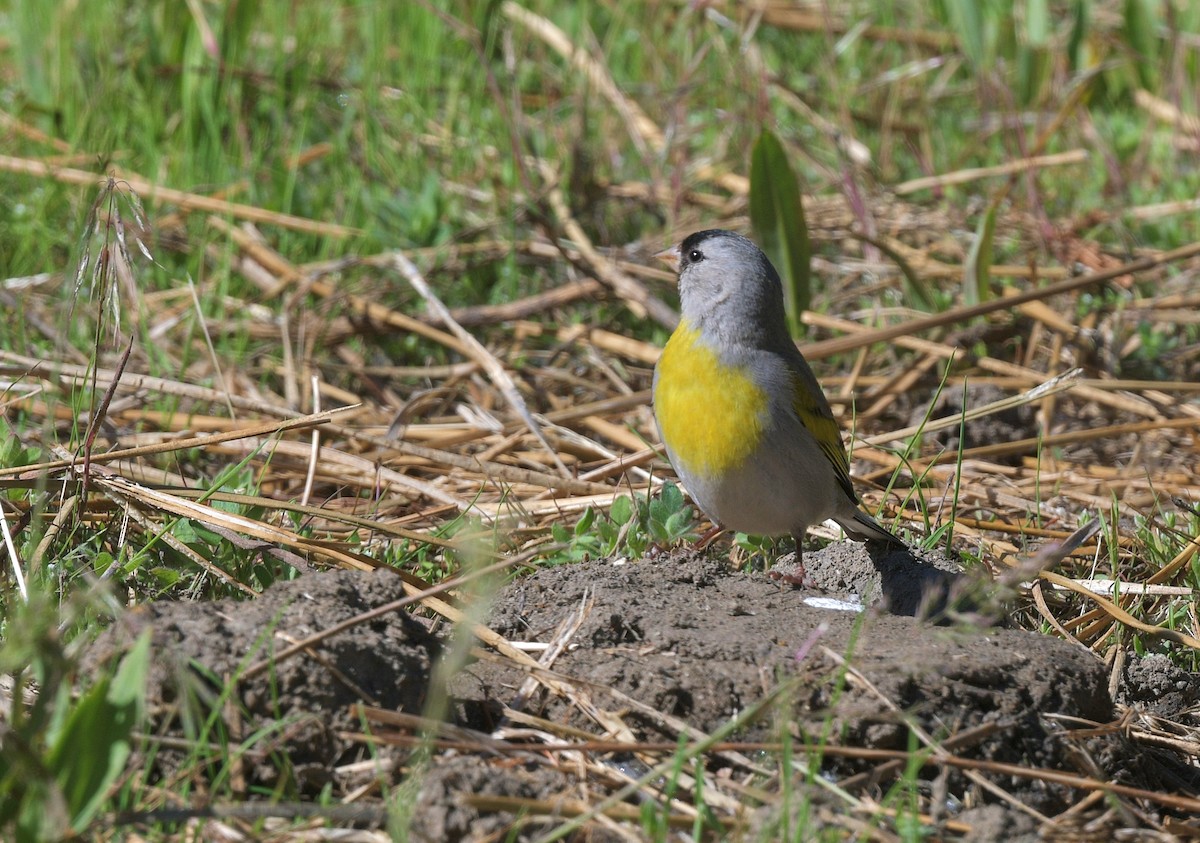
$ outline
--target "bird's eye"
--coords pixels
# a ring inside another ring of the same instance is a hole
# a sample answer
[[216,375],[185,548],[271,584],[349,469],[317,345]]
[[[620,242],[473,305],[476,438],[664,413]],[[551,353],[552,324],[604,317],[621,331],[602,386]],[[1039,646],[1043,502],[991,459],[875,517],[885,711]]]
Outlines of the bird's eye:
[[704,258],[704,254],[700,250],[694,249],[688,253],[688,259],[690,263],[696,263],[702,261]]

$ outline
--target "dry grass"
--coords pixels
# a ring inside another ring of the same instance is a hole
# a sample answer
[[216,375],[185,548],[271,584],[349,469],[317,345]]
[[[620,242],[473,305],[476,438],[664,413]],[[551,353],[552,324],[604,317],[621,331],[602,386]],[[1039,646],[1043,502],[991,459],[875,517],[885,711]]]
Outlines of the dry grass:
[[[644,263],[645,250],[601,252],[566,238],[433,249],[410,257],[443,274],[474,255],[511,249],[539,263],[581,262],[596,278],[502,305],[445,311],[408,257],[398,252],[297,267],[272,250],[257,232],[211,218],[211,227],[229,238],[208,248],[233,250],[239,273],[272,298],[294,287],[349,314],[331,319],[299,298],[281,317],[252,300],[228,300],[229,321],[207,320],[208,335],[245,331],[269,348],[289,350],[276,377],[285,394],[267,394],[248,374],[266,361],[209,359],[179,382],[140,374],[138,349],[124,367],[115,351],[96,366],[0,352],[10,383],[5,408],[22,414],[28,432],[82,423],[97,440],[51,462],[0,472],[8,483],[72,476],[80,484],[91,470],[147,487],[125,490],[150,511],[177,512],[150,495],[180,495],[192,485],[172,452],[198,451],[200,462],[246,461],[260,494],[246,499],[269,510],[263,520],[284,523],[308,506],[306,523],[332,543],[368,528],[380,537],[427,541],[431,529],[463,513],[495,526],[503,551],[525,550],[545,537],[545,525],[632,491],[645,491],[670,469],[658,456],[647,386],[658,348],[646,342],[573,322],[571,302],[618,295],[611,273],[621,273],[625,304],[645,315],[646,284],[663,286],[664,272]],[[807,324],[843,335],[801,345],[811,361],[855,351],[849,376],[827,379],[827,391],[859,438],[854,453],[866,500],[919,535],[948,525],[994,568],[1011,561],[1021,547],[1012,538],[1065,538],[1085,515],[1155,515],[1167,500],[1200,500],[1192,449],[1200,412],[1188,399],[1198,390],[1193,381],[1138,381],[1113,377],[1105,371],[1137,349],[1136,326],[1148,319],[1161,334],[1183,330],[1189,320],[1188,295],[1200,245],[1157,254],[926,317],[899,311],[866,315],[876,326],[824,314],[806,313]],[[934,396],[940,379],[1011,398],[968,410],[971,423],[1024,405],[1035,412],[1025,437],[946,451],[928,434],[960,427],[961,413],[943,408],[931,420],[914,415]],[[461,362],[403,367],[367,366],[350,341],[375,332],[418,334]],[[187,289],[149,299],[132,284],[119,291],[123,312],[138,315],[145,336],[160,336],[193,305]],[[1078,316],[1077,296],[1128,277],[1157,288],[1155,295],[1131,298],[1118,309]],[[875,216],[895,218],[890,237],[898,244],[924,237],[930,213],[882,196]],[[415,285],[437,315],[400,312],[381,303],[401,280]],[[832,275],[897,277],[891,267],[850,259]],[[66,411],[81,393],[109,398],[101,419]],[[354,271],[380,294],[345,294],[339,282]],[[1122,572],[1138,562],[1132,534],[1119,550]],[[907,248],[917,267],[939,262],[933,249]],[[1020,352],[1008,360],[978,351],[980,343]],[[926,439],[902,458],[894,448],[921,432]],[[897,473],[885,498],[870,488]],[[1076,551],[1082,561],[1107,553],[1093,546]],[[961,479],[955,506],[945,497],[956,475]],[[1064,504],[1052,518],[1045,515],[1050,495]],[[837,197],[813,197],[813,207],[835,206]],[[1156,585],[1187,569],[1184,557]],[[397,393],[395,377],[422,384]],[[855,240],[845,240],[846,255],[860,251]],[[56,325],[56,313],[46,312],[39,322]],[[230,528],[217,513],[205,521]],[[893,426],[906,413],[915,423]],[[1020,218],[1005,221],[1019,234]],[[359,392],[337,385],[360,382]]]

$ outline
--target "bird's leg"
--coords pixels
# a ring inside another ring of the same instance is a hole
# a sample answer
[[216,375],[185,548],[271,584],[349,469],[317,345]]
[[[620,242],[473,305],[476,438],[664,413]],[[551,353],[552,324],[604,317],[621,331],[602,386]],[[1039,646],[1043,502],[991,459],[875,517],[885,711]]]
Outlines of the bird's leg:
[[724,529],[723,527],[718,524],[714,523],[712,527],[701,535],[692,545],[693,550],[700,551],[706,549]]
[[795,544],[795,552],[791,565],[783,568],[777,567],[771,570],[767,575],[772,579],[784,585],[791,585],[799,587],[808,587],[815,584],[807,580],[807,573],[803,561],[803,555],[802,544],[805,532],[793,533]]

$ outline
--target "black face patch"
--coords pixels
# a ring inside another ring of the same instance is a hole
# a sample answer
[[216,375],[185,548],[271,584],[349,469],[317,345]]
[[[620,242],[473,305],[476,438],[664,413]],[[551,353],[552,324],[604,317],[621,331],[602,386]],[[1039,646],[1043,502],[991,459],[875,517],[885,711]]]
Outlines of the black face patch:
[[679,248],[681,269],[700,262],[705,259],[703,245],[714,237],[727,234],[727,232],[717,229],[711,229],[690,234],[681,244]]

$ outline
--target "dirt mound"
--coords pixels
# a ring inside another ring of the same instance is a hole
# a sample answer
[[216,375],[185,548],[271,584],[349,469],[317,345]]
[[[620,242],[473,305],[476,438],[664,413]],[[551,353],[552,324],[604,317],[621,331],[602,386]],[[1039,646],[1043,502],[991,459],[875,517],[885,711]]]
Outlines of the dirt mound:
[[[862,613],[839,609],[829,596],[775,585],[762,574],[731,572],[718,560],[683,555],[662,561],[618,564],[595,562],[546,570],[514,582],[498,599],[491,626],[512,640],[548,641],[566,613],[591,605],[569,648],[554,665],[555,670],[620,692],[708,733],[745,710],[785,676],[800,674],[791,714],[807,743],[833,735],[841,745],[900,750],[908,748],[913,723],[939,738],[974,732],[972,757],[1058,768],[1073,750],[1046,725],[1047,714],[1107,722],[1113,713],[1104,666],[1084,648],[1042,635],[1003,629],[951,629],[877,611]],[[860,546],[841,545],[838,551],[805,557],[813,576],[827,578],[830,564],[838,568],[842,577],[859,583],[861,572],[848,573],[856,556],[870,564]],[[474,681],[460,684],[459,692],[506,686],[521,681],[503,666],[487,662],[468,669]],[[659,720],[633,710],[624,719],[640,737],[669,741],[678,737]],[[563,700],[546,698],[543,715],[589,726]],[[749,741],[778,737],[772,722],[747,723],[740,734]],[[832,766],[844,774],[856,765],[834,761]]]
[[[369,757],[364,747],[341,738],[338,731],[359,732],[361,725],[350,706],[361,702],[412,713],[423,711],[431,671],[439,649],[437,640],[419,623],[403,612],[393,612],[330,637],[249,677],[247,671],[298,641],[405,595],[400,579],[389,572],[336,571],[311,574],[273,586],[254,601],[154,602],[127,613],[98,641],[88,657],[92,663],[105,660],[149,629],[155,658],[149,679],[147,705],[154,719],[153,733],[186,738],[199,743],[237,743],[260,730],[263,736],[242,759],[248,784],[275,787],[283,776],[292,778],[299,793],[314,794],[334,780],[336,767]],[[188,754],[165,745],[156,752],[155,762],[165,774],[183,763]],[[238,678],[236,705],[225,706],[219,695],[225,680]],[[215,726],[207,727],[213,707],[224,711]]]

